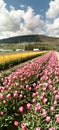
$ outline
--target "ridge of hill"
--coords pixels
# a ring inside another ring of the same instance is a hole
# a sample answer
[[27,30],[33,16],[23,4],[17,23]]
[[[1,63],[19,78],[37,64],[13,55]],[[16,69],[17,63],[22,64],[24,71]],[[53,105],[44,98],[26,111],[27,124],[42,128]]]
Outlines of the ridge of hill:
[[17,36],[3,39],[0,39],[0,43],[15,43],[13,44],[17,43],[30,42],[38,42],[51,41],[55,41],[55,40],[59,41],[59,38],[46,36],[44,35],[24,35],[22,36]]

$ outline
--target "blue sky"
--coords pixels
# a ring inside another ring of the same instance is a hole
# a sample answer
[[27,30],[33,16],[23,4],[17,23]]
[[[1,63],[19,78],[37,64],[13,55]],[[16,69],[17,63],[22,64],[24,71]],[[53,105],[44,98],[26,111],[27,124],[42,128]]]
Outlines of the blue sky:
[[7,3],[7,7],[9,10],[11,4],[14,8],[15,6],[15,9],[20,9],[21,5],[24,5],[26,7],[24,9],[29,6],[30,6],[34,9],[35,13],[36,13],[40,14],[38,13],[45,15],[45,12],[48,10],[49,6],[49,2],[52,0],[3,0]]
[[41,34],[50,36],[55,37],[59,37],[59,0],[0,0],[0,38],[4,38],[9,37],[21,35],[36,34],[40,34],[41,36]]

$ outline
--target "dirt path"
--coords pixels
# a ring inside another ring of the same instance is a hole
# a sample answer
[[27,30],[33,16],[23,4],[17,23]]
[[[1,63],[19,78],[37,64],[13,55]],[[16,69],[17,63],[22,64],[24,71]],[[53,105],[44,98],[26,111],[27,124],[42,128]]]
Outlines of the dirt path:
[[56,54],[59,61],[59,52],[56,52]]

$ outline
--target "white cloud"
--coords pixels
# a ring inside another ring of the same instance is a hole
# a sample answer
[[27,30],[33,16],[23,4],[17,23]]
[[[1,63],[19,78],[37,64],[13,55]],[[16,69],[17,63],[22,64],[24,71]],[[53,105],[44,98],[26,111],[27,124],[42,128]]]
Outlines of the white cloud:
[[0,38],[2,33],[3,38],[4,37],[8,37],[12,36],[23,35],[35,33],[38,34],[36,33],[42,32],[42,27],[44,24],[42,20],[41,19],[40,15],[36,14],[35,14],[34,10],[30,7],[29,6],[25,12],[24,9],[20,9],[16,10],[13,6],[10,6],[10,10],[9,11],[6,7],[6,3],[2,0],[0,0]]
[[54,20],[51,24],[50,21],[47,21],[45,26],[46,30],[46,34],[50,35],[48,36],[59,37],[59,18],[58,18],[54,19]]
[[[50,2],[50,6],[47,12],[46,13],[46,19],[45,21],[41,19],[43,17],[39,14],[35,14],[34,10],[30,7],[27,7],[25,12],[25,10],[24,9],[22,4],[22,9],[18,9],[16,10],[11,4],[10,9],[9,11],[6,7],[6,3],[2,0],[0,0],[0,38],[10,37],[20,35],[35,34],[42,34],[52,36],[59,37],[59,19],[58,14],[59,12],[55,10],[57,10],[58,9],[59,11],[58,4],[58,2],[59,0],[55,0]],[[55,11],[55,16],[54,14]]]
[[5,9],[6,3],[2,0],[0,0],[0,11],[3,11]]
[[53,0],[55,1],[51,1],[49,4],[49,8],[47,12],[46,13],[46,17],[49,18],[56,18],[59,14],[59,0]]
[[[27,12],[23,15],[24,23],[25,27],[29,30],[33,32],[38,29],[36,28],[40,29],[38,30],[42,29],[42,27],[44,24],[42,20],[41,19],[40,15],[35,15],[35,14],[32,8],[30,7],[28,7]],[[36,31],[36,33],[37,33],[37,32]]]
[[47,35],[55,37],[59,37],[59,0],[55,0],[53,1],[52,1],[48,4],[50,5],[48,11],[46,13],[46,25],[45,23],[46,33]]

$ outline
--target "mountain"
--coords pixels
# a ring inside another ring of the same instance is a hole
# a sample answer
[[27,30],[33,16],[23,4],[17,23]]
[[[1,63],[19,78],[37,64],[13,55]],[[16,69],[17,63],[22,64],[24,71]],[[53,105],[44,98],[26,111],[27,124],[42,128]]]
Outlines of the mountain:
[[31,43],[34,47],[38,48],[37,47],[40,49],[42,46],[43,50],[45,46],[46,50],[47,48],[50,49],[58,49],[59,47],[59,38],[54,37],[50,37],[42,35],[23,35],[25,36],[20,36],[12,37],[4,39],[1,39],[0,42],[0,46],[2,44],[6,45],[5,44],[11,45],[12,44],[21,44],[19,45],[24,44],[26,43],[29,44]]
[[46,36],[42,35],[26,35],[22,36],[19,36],[13,37],[2,39],[1,38],[0,43],[17,43],[30,42],[28,43],[33,42],[41,42],[50,41],[51,42],[52,41],[53,42],[57,40],[58,42],[59,40],[59,38],[51,37]]
[[23,35],[25,36],[20,36],[12,37],[0,40],[0,43],[17,43],[30,42],[34,42],[35,41],[36,42],[41,41],[39,35]]

